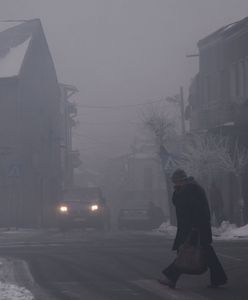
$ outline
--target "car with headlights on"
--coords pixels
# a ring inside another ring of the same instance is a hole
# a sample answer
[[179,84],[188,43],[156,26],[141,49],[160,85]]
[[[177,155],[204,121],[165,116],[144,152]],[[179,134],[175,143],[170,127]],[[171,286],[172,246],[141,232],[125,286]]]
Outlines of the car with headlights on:
[[105,203],[100,188],[75,188],[75,189],[64,192],[63,200],[59,204],[57,208],[58,224],[60,229],[64,230],[72,228],[83,228],[88,227],[100,229],[104,229],[105,213]]

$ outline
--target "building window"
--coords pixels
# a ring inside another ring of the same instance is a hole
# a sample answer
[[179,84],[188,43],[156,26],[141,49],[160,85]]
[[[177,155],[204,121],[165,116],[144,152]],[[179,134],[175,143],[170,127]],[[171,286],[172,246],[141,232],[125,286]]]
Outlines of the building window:
[[217,102],[220,98],[220,93],[221,95],[220,88],[220,84],[221,80],[220,76],[220,72],[215,72],[214,74],[213,72],[212,78],[211,91],[210,100],[214,102]]
[[248,57],[246,57],[245,60],[244,65],[245,63],[245,69],[244,76],[245,74],[244,78],[245,76],[244,83],[245,93],[245,97],[248,97]]
[[244,97],[245,93],[245,64],[244,60],[240,60],[238,64],[238,87],[237,96]]
[[230,68],[230,92],[231,98],[235,98],[237,95],[238,86],[237,83],[238,79],[237,81],[237,65],[234,63],[233,63]]
[[230,73],[230,94],[232,98],[240,97],[244,97],[246,93],[246,83],[245,85],[246,78],[246,74],[247,62],[243,61],[245,60],[241,60],[237,63],[233,63],[231,66]]
[[208,103],[210,99],[210,81],[209,76],[204,76],[203,81],[203,95],[204,103]]
[[219,96],[221,100],[221,101],[225,101],[226,99],[226,85],[227,87],[226,80],[226,74],[225,70],[221,70],[219,73],[219,80],[220,84],[219,91]]
[[144,188],[147,189],[152,189],[153,187],[153,175],[152,168],[150,167],[145,167],[144,170]]

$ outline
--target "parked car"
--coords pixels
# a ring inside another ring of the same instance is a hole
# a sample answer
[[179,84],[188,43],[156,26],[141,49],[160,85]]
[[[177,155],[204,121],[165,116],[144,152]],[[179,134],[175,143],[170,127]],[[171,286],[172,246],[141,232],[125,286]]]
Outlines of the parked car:
[[162,224],[165,219],[164,213],[163,212],[161,208],[157,206],[152,202],[151,202],[147,205],[143,205],[143,206],[139,204],[139,207],[135,207],[134,205],[127,207],[129,208],[124,208],[120,209],[118,219],[118,226],[119,230],[128,229],[144,229],[144,230],[157,228],[158,226]]
[[120,209],[118,219],[118,226],[119,230],[128,229],[148,229],[150,226],[150,218],[148,214],[148,210],[144,208],[127,208],[123,209]]
[[105,220],[105,206],[104,199],[102,196],[101,190],[98,188],[77,188],[65,192],[62,200],[59,204],[57,208],[58,224],[60,229],[64,230],[72,228],[81,227],[79,228],[91,227],[99,229],[103,229]]

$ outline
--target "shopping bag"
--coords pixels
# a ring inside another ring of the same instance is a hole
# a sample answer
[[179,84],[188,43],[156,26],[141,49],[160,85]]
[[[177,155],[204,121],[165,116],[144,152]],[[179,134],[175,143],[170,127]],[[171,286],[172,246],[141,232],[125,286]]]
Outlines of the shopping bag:
[[[202,274],[207,270],[206,255],[204,249],[200,244],[200,236],[199,232],[194,230],[194,232],[190,234],[185,243],[180,246],[179,249],[177,257],[174,262],[175,267],[182,273],[189,274]],[[192,242],[192,234],[197,234],[197,240],[194,242]]]

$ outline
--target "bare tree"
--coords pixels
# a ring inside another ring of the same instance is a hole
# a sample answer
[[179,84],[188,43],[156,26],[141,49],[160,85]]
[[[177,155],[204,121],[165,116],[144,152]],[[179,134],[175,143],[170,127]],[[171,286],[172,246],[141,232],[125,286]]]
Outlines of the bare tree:
[[240,147],[237,141],[235,144],[234,149],[232,149],[230,140],[228,138],[221,136],[199,135],[195,135],[186,143],[185,148],[182,154],[181,167],[194,176],[205,185],[206,189],[208,190],[212,179],[217,173],[222,172],[231,173],[236,180],[238,189],[238,200],[236,203],[239,210],[239,221],[242,226],[244,223],[244,216],[243,212],[244,208],[244,200],[242,194],[242,175],[248,162],[248,153],[246,149]]
[[168,110],[168,106],[161,100],[161,102],[156,103],[158,104],[153,104],[149,106],[146,106],[146,109],[141,112],[142,113],[141,118],[145,128],[146,129],[152,134],[158,147],[162,146],[163,145],[168,144],[168,142],[176,136],[175,125],[173,118],[170,115]]
[[[151,134],[157,149],[158,154],[160,159],[162,171],[163,171],[168,193],[168,199],[171,198],[172,191],[170,181],[168,176],[171,170],[164,168],[168,161],[169,154],[168,150],[174,148],[174,153],[176,147],[175,146],[178,142],[177,134],[175,128],[175,120],[172,119],[172,114],[169,114],[168,107],[162,100],[160,103],[146,107],[146,110],[142,112],[142,122],[146,130]],[[175,225],[175,214],[170,201],[169,200],[170,217],[170,221]]]
[[[242,226],[244,223],[244,217],[243,213],[244,207],[244,200],[242,194],[242,175],[248,162],[248,151],[240,147],[238,143],[236,143],[234,149],[232,149],[230,140],[228,138],[221,136],[198,134],[179,138],[176,133],[175,129],[175,125],[168,113],[167,107],[162,102],[158,105],[152,105],[145,111],[142,114],[143,123],[146,129],[148,129],[155,139],[155,140],[163,166],[163,161],[162,154],[166,152],[173,144],[171,153],[175,151],[180,152],[180,158],[174,166],[175,167],[181,167],[198,179],[202,183],[203,183],[206,189],[209,190],[211,182],[215,175],[224,172],[233,174],[236,180],[238,188],[238,200],[236,203],[239,210],[239,221]],[[167,177],[165,169],[165,177]]]
[[220,163],[219,157],[221,157],[225,155],[227,151],[226,146],[226,139],[220,136],[216,137],[211,135],[196,134],[191,136],[185,140],[184,147],[182,152],[180,164],[187,172],[195,177],[200,181],[204,181],[211,178],[216,173],[221,170],[222,166]]
[[248,163],[248,151],[243,147],[241,147],[237,140],[232,151],[229,144],[227,140],[226,145],[224,151],[219,157],[219,162],[223,170],[224,170],[233,174],[235,178],[237,183],[238,195],[238,201],[239,217],[240,225],[244,225],[244,202],[242,190],[242,176],[245,170]]

